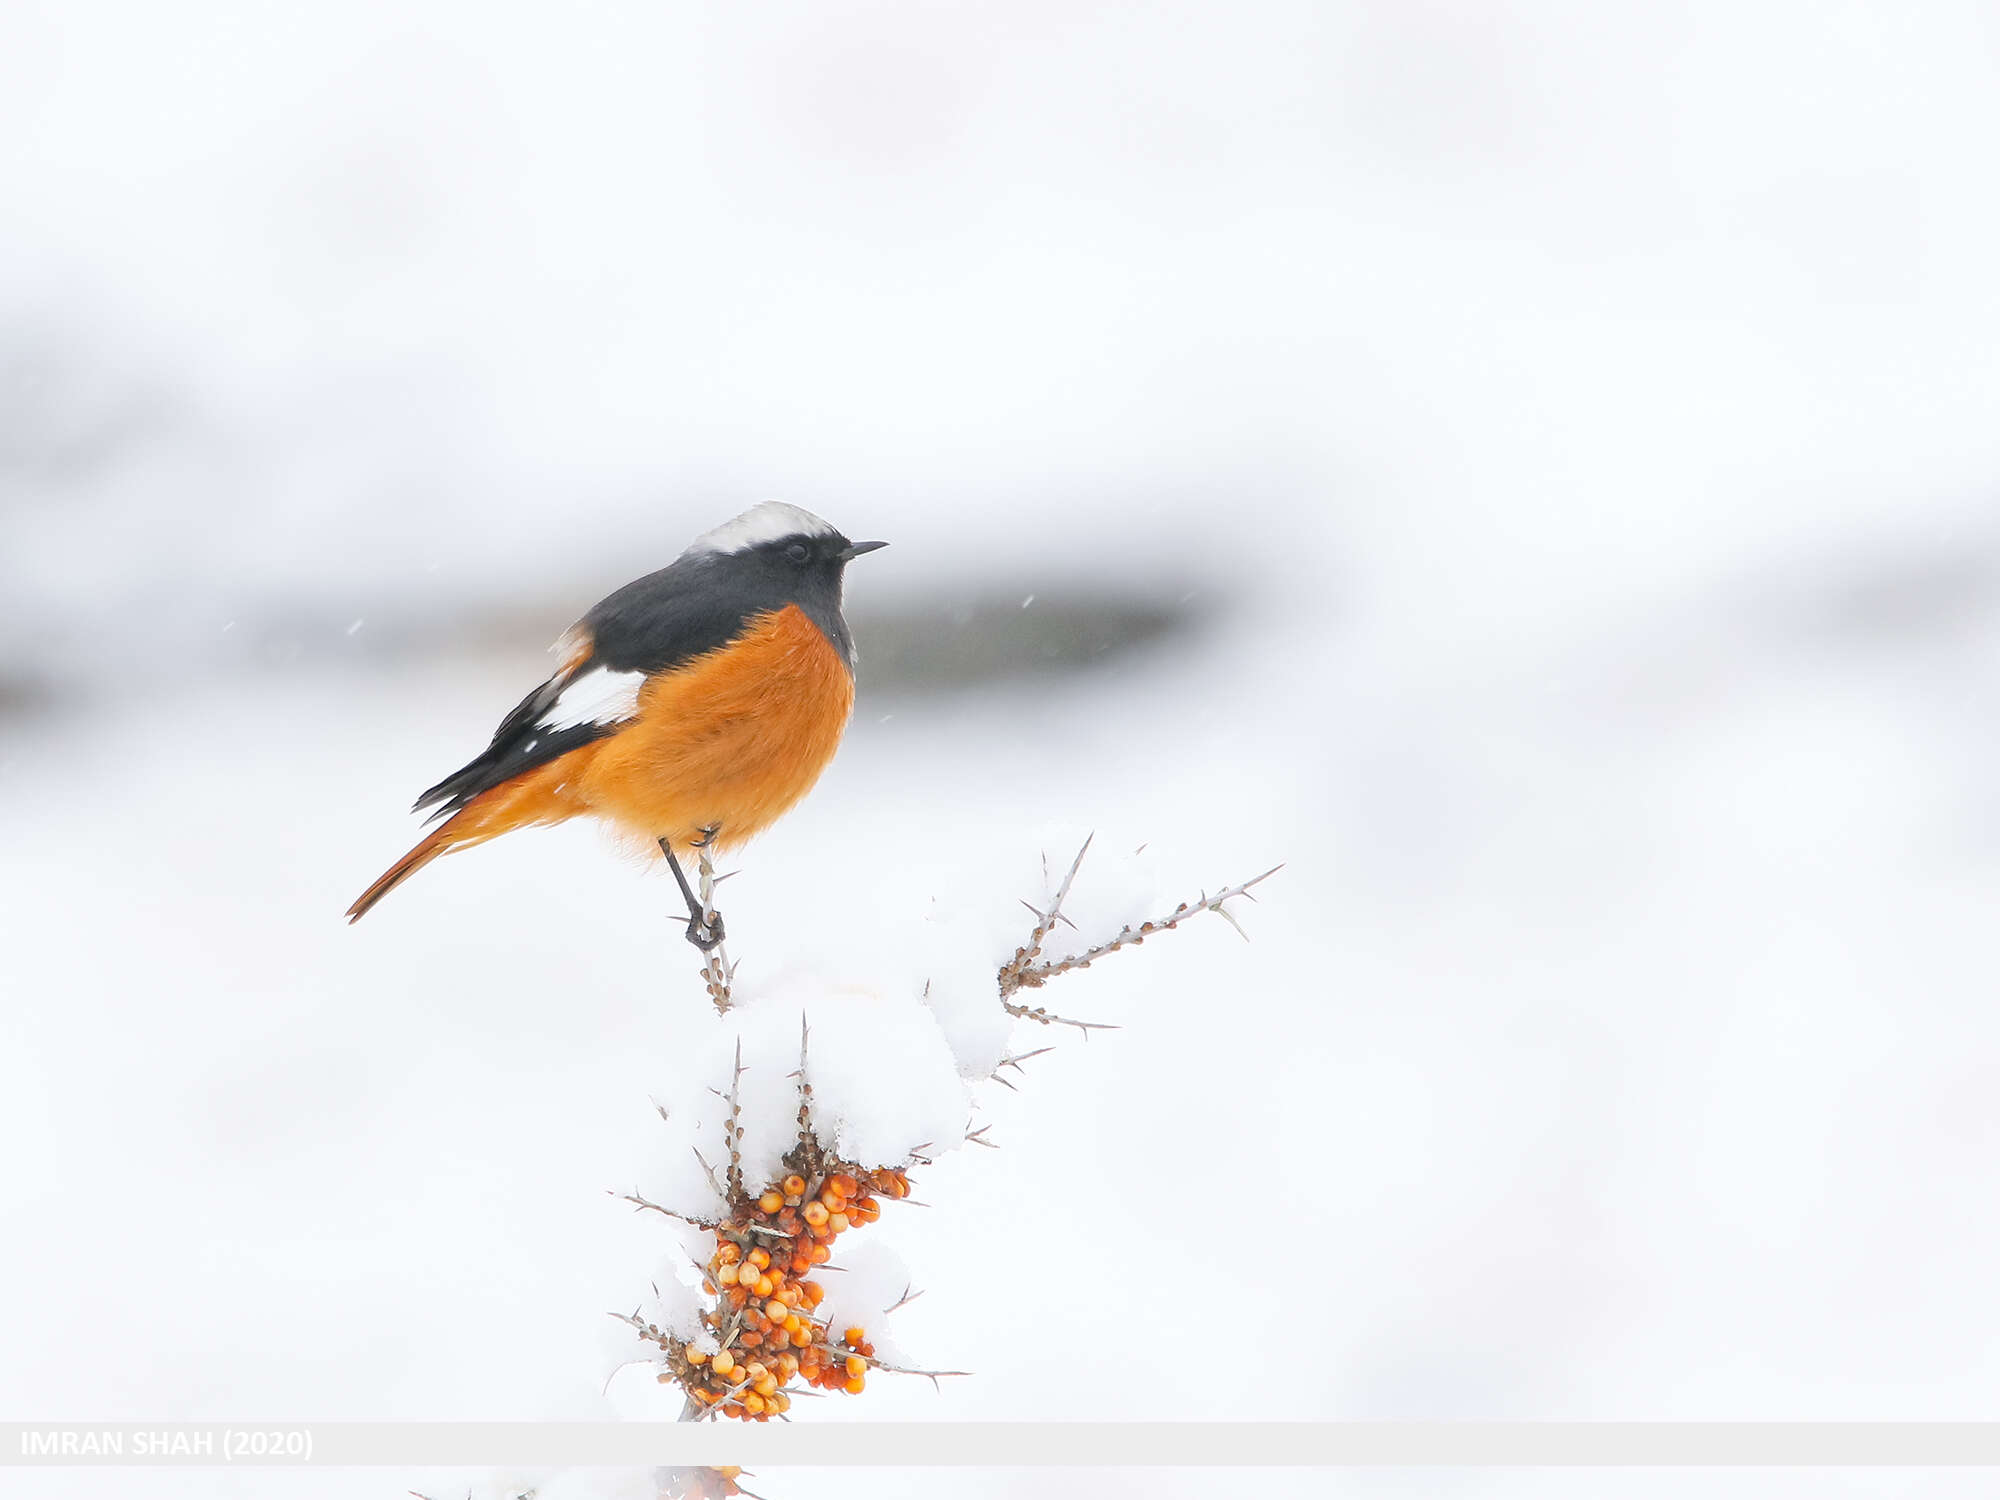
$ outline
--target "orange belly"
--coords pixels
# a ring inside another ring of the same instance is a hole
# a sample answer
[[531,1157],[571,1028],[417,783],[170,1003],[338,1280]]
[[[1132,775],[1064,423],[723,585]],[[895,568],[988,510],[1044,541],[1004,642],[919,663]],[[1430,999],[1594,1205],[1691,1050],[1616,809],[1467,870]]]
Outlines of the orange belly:
[[651,842],[663,837],[686,849],[713,827],[718,847],[742,842],[775,821],[810,789],[837,748],[854,703],[851,673],[835,648],[802,611],[792,604],[758,618],[745,635],[670,672],[654,675],[641,690],[638,717],[613,735],[580,747],[473,797],[372,884],[347,912],[355,921],[404,880],[442,854],[483,843],[515,829],[592,814]]
[[806,794],[835,753],[853,707],[853,678],[837,650],[797,606],[791,605],[758,618],[736,642],[648,680],[639,698],[639,716],[616,734],[554,764],[576,763],[557,795],[573,797],[584,810],[647,839],[667,838],[683,848],[695,842],[706,828],[719,828],[718,845],[733,845],[764,829]]

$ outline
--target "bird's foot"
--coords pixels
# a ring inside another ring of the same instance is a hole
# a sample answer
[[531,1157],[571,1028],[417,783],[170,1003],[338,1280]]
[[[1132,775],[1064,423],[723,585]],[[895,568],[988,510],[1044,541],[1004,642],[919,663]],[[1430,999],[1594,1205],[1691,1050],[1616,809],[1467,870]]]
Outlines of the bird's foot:
[[726,936],[722,915],[718,912],[709,913],[706,917],[699,910],[690,914],[686,932],[687,940],[705,955],[723,942]]

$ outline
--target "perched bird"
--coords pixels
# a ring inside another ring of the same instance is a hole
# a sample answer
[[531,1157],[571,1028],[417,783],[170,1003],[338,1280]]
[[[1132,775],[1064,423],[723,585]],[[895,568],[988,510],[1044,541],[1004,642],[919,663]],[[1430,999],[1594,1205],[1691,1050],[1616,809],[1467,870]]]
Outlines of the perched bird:
[[429,861],[520,828],[589,815],[660,844],[689,902],[689,938],[705,949],[720,939],[719,926],[707,932],[674,852],[739,843],[773,823],[812,787],[837,748],[853,708],[853,644],[841,610],[844,566],[884,542],[851,542],[826,521],[796,506],[767,501],[696,538],[672,564],[610,593],[558,640],[558,669],[506,716],[483,753],[419,796],[414,808],[445,820],[363,892],[346,914],[353,922]]

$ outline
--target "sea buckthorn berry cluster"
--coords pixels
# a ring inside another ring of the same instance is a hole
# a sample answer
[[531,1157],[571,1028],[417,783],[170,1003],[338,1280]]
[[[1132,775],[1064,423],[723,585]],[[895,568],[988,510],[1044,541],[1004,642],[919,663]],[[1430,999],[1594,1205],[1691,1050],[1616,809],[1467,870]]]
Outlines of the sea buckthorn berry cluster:
[[816,1316],[825,1291],[810,1273],[828,1261],[838,1235],[880,1218],[879,1196],[907,1198],[911,1186],[900,1169],[865,1169],[835,1161],[810,1174],[796,1170],[740,1205],[727,1221],[714,1228],[716,1247],[705,1268],[704,1290],[717,1300],[703,1318],[719,1347],[714,1354],[650,1329],[669,1354],[662,1379],[678,1379],[695,1405],[738,1419],[764,1421],[789,1410],[791,1382],[859,1394],[875,1352],[861,1327],[833,1330]]

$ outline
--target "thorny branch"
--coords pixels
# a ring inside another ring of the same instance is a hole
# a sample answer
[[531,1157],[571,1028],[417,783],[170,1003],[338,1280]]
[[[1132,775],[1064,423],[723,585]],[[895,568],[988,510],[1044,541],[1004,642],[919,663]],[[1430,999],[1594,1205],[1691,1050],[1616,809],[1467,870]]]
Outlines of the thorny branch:
[[[1043,1008],[1017,1003],[1013,998],[1020,990],[1040,987],[1057,975],[1080,969],[1121,948],[1139,945],[1147,938],[1204,912],[1214,911],[1248,939],[1224,903],[1239,897],[1255,900],[1250,890],[1284,867],[1279,865],[1251,879],[1211,895],[1204,892],[1195,902],[1183,902],[1164,918],[1126,926],[1114,937],[1076,954],[1057,959],[1043,958],[1044,944],[1058,922],[1068,923],[1061,910],[1092,841],[1086,838],[1045,913],[1030,906],[1038,920],[1028,939],[1000,969],[996,978],[1003,1007],[1009,1015],[1047,1025],[1066,1025],[1086,1033],[1111,1026],[1063,1017]],[[1012,1058],[1003,1060],[1001,1067],[1018,1061]]]
[[728,1154],[727,1183],[729,1200],[733,1205],[744,1197],[744,1184],[740,1143],[745,1133],[741,1124],[740,1081],[745,1070],[742,1061],[742,1045],[740,1035],[736,1042],[733,1068],[727,1100],[728,1108],[725,1131]]
[[817,1139],[812,1116],[813,1094],[808,1068],[809,1023],[803,1009],[800,1018],[800,1050],[797,1074],[799,1102],[796,1120],[799,1140]]
[[[728,959],[724,942],[718,941],[705,954],[701,974],[708,994],[718,1013],[726,1013],[732,1005],[732,986],[736,965]],[[718,876],[715,870],[711,843],[706,840],[697,845],[698,877],[698,897],[704,925],[710,933],[719,930],[715,900],[715,889],[727,875]]]
[[[664,1351],[662,1380],[677,1380],[688,1393],[680,1420],[705,1420],[720,1414],[784,1419],[791,1395],[814,1396],[841,1385],[859,1392],[863,1368],[939,1379],[967,1372],[919,1369],[884,1363],[857,1328],[838,1340],[830,1323],[814,1314],[822,1292],[809,1278],[842,1270],[826,1261],[832,1235],[879,1217],[874,1192],[912,1203],[905,1169],[844,1163],[817,1137],[807,1021],[801,1015],[796,1143],[783,1159],[784,1179],[759,1189],[746,1181],[742,1150],[742,1046],[739,1038],[728,1090],[712,1090],[726,1101],[726,1167],[720,1175],[696,1149],[697,1159],[726,1209],[722,1219],[705,1219],[668,1209],[635,1191],[620,1196],[637,1210],[657,1212],[712,1232],[718,1248],[709,1263],[694,1261],[714,1302],[701,1318],[707,1330],[700,1347],[651,1324],[637,1313],[614,1314]],[[1009,1015],[1089,1031],[1107,1027],[1019,1003],[1015,996],[1207,911],[1237,925],[1227,905],[1283,868],[1177,906],[1164,917],[1127,926],[1111,938],[1067,956],[1049,957],[1048,942],[1059,926],[1076,927],[1063,909],[1092,843],[1085,839],[1045,910],[1028,905],[1036,920],[1027,940],[997,971],[998,996]],[[729,1010],[734,969],[718,942],[706,955],[702,978],[719,1013]],[[697,844],[700,906],[705,924],[719,928],[714,893],[719,881],[708,849]],[[1051,1049],[1042,1047],[1002,1056],[989,1076],[1006,1084],[1002,1074]],[[963,1141],[992,1148],[985,1127],[965,1131]],[[906,1285],[902,1297],[885,1312],[897,1311],[922,1294]],[[907,1153],[906,1162],[929,1164],[925,1142]],[[702,1471],[731,1481],[720,1493],[741,1493],[728,1470]],[[803,1359],[789,1364],[787,1330]],[[754,1297],[743,1296],[751,1274],[759,1279]]]
[[715,1229],[718,1221],[685,1214],[648,1200],[635,1189],[632,1193],[618,1194],[622,1201],[632,1204],[636,1211],[652,1211],[702,1229]]
[[1000,969],[1003,997],[1021,986],[1018,982],[1010,984],[1009,975],[1017,976],[1022,969],[1039,958],[1044,943],[1059,921],[1066,921],[1061,910],[1095,834],[1086,838],[1054,896],[1047,912],[1041,912],[1028,903],[1022,902],[1038,918],[1026,944]]

